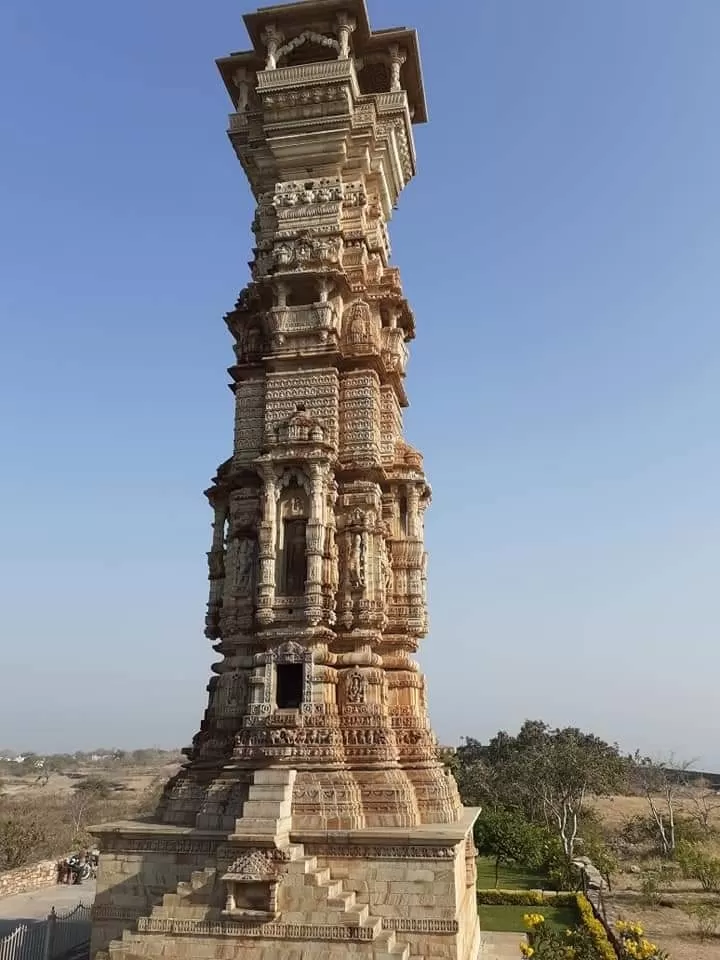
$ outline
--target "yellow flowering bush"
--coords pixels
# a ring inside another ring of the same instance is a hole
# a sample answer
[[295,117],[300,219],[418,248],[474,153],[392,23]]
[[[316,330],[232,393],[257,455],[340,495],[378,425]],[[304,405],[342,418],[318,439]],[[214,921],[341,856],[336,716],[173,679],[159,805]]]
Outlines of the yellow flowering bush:
[[[529,912],[523,916],[523,923],[527,931],[527,940],[519,944],[521,957],[536,960],[669,960],[667,953],[645,937],[644,930],[640,924],[630,921],[618,921],[615,925],[615,947],[611,941],[605,927],[596,916],[588,899],[582,894],[571,895],[578,909],[580,921],[577,927],[565,930],[563,935],[550,928],[541,913]],[[525,900],[526,903],[534,905],[534,900]]]
[[565,930],[563,934],[550,928],[542,914],[530,913],[523,916],[523,923],[528,931],[527,935],[528,941],[520,943],[520,952],[523,957],[538,960],[600,960],[587,931],[582,926]]
[[596,918],[591,905],[587,898],[582,894],[578,894],[576,900],[582,926],[586,931],[593,944],[595,955],[599,960],[617,960],[617,954],[609,939],[603,924]]
[[618,921],[615,926],[616,931],[619,937],[621,948],[621,960],[667,960],[668,955],[659,949],[657,945],[648,940],[644,935],[644,931],[641,925],[627,921]]
[[668,955],[646,938],[641,924],[629,921],[620,921],[615,925],[616,941],[619,951],[613,945],[604,926],[597,918],[588,899],[579,893],[576,898],[580,921],[577,927],[565,930],[562,934],[550,928],[541,913],[528,913],[523,916],[523,923],[527,930],[527,942],[523,941],[520,945],[521,956],[535,960],[668,960]]

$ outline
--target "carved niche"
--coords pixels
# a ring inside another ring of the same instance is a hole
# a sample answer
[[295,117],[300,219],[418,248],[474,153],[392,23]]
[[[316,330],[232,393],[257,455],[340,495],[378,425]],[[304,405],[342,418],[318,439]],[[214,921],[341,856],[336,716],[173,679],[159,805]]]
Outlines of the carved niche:
[[378,329],[369,304],[362,300],[357,300],[347,308],[343,316],[342,333],[343,345],[347,354],[362,354],[380,351],[380,341]]
[[[304,713],[313,713],[313,655],[311,650],[293,641],[287,641],[279,646],[257,655],[255,662],[264,665],[263,698],[261,709],[253,712],[268,715],[278,710],[289,709],[299,709]],[[300,682],[300,694],[297,698],[297,706],[283,707],[278,700],[278,680],[282,679],[284,671],[291,685]],[[290,678],[293,672],[298,681]]]
[[222,879],[226,892],[226,903],[223,915],[234,919],[257,920],[265,921],[274,919],[278,916],[277,901],[277,890],[280,879],[277,863],[259,851],[252,851],[234,862]]
[[309,485],[305,476],[298,471],[291,471],[284,475],[281,482],[277,506],[276,539],[276,593],[278,597],[304,597],[307,579],[307,528],[310,515]]

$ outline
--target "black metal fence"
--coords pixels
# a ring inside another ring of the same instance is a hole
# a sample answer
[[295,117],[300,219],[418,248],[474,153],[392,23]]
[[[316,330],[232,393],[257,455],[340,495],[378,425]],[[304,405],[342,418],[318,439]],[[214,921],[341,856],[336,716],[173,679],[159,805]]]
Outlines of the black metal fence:
[[23,920],[10,932],[0,939],[0,960],[81,960],[89,955],[89,945],[91,921],[91,906],[81,903],[64,914],[58,914],[53,907],[47,918],[41,921]]

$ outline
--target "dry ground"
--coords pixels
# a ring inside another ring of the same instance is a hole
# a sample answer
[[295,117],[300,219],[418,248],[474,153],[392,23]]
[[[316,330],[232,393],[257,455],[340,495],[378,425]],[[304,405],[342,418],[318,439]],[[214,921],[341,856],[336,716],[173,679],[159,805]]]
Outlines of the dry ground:
[[101,777],[123,787],[118,792],[119,796],[126,792],[130,796],[139,797],[160,780],[165,781],[175,774],[179,768],[178,763],[107,768],[95,763],[90,763],[75,770],[72,777],[64,775],[52,774],[46,784],[35,775],[20,777],[6,776],[2,778],[2,794],[12,799],[25,798],[31,803],[34,796],[40,797],[49,794],[68,795],[79,781],[86,777]]
[[[644,902],[640,894],[644,872],[658,866],[660,861],[645,861],[639,859],[626,861],[622,866],[625,871],[614,877],[613,894],[607,899],[610,915],[639,922],[645,929],[646,935],[670,954],[670,960],[720,960],[720,935],[703,942],[696,936],[696,924],[683,910],[681,906],[705,901],[712,903],[720,913],[720,896],[703,892],[696,881],[678,880],[669,888],[660,892],[660,897],[665,905],[651,906]],[[597,798],[593,804],[599,816],[607,827],[618,830],[630,817],[649,815],[648,801],[643,796],[617,796],[606,798]],[[690,817],[696,809],[691,799],[677,801],[676,814]],[[720,855],[720,843],[716,840],[705,844],[707,851]],[[720,830],[720,806],[711,814],[711,824]],[[629,867],[633,864],[642,868],[643,874],[630,872]]]
[[[695,923],[681,908],[679,901],[688,902],[692,899],[685,896],[667,898],[676,901],[677,906],[646,906],[637,901],[628,900],[624,897],[610,898],[609,915],[638,922],[643,926],[647,937],[669,953],[670,960],[718,960],[720,956],[720,936],[716,936],[709,940],[701,941],[697,935]],[[711,899],[707,894],[698,895],[698,899]],[[715,897],[715,904],[720,910],[720,897]]]

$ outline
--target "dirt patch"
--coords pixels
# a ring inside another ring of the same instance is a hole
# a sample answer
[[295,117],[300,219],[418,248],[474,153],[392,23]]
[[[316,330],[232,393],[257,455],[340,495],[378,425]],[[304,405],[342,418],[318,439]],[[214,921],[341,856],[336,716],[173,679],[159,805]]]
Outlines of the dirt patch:
[[63,796],[71,794],[77,783],[87,777],[101,777],[116,786],[119,794],[126,792],[131,795],[140,796],[161,780],[165,781],[174,775],[181,767],[176,762],[154,766],[111,768],[99,768],[96,763],[78,767],[71,776],[60,774],[51,774],[48,780],[44,781],[36,775],[17,777],[3,777],[2,782],[2,795],[14,799],[27,799],[30,804],[33,799],[53,794]]
[[[695,922],[681,909],[680,905],[651,907],[635,904],[631,905],[624,903],[618,909],[618,916],[638,922],[644,927],[647,937],[670,954],[670,960],[717,960],[720,956],[720,935],[703,942],[697,935]],[[720,909],[720,898],[716,906]]]

